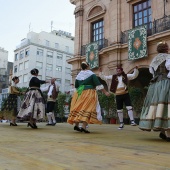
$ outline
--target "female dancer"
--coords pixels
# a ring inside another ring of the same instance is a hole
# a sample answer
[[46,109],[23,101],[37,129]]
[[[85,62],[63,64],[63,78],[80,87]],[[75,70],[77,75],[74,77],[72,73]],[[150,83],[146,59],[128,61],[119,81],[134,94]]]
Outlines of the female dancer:
[[151,80],[151,84],[149,87],[145,100],[142,110],[139,127],[140,129],[148,131],[154,130],[155,131],[161,131],[159,137],[167,141],[170,141],[170,89],[170,56],[168,53],[169,48],[167,43],[165,42],[159,42],[157,46],[157,50],[158,54],[159,55],[155,56],[150,65],[150,66],[149,70],[152,75],[153,73],[153,79]]
[[29,122],[27,126],[29,127],[29,126],[34,129],[37,129],[36,121],[44,118],[45,112],[45,101],[43,97],[43,95],[40,89],[40,85],[45,83],[49,83],[49,81],[43,81],[38,79],[37,77],[39,72],[38,69],[34,69],[30,72],[32,75],[32,77],[29,83],[29,87],[24,99],[17,117],[23,120],[29,120]]
[[24,93],[19,91],[19,87],[18,89],[17,85],[19,82],[19,78],[16,76],[12,78],[12,84],[9,88],[10,92],[9,90],[9,95],[7,99],[5,101],[3,105],[1,111],[2,109],[2,117],[6,117],[6,118],[11,120],[10,125],[11,126],[17,126],[16,121],[16,117],[21,105],[21,100],[19,96]]
[[[77,75],[75,83],[75,87],[77,90],[73,95],[73,97],[71,103],[70,114],[69,114],[67,122],[71,124],[75,123],[74,130],[81,131],[81,132],[90,133],[86,128],[88,124],[101,124],[101,122],[100,107],[98,100],[98,96],[96,90],[100,90],[105,93],[105,95],[109,96],[110,94],[105,90],[103,86],[99,81],[95,74],[91,71],[89,69],[89,64],[83,61],[81,65],[82,71]],[[82,122],[83,124],[81,130],[79,127],[79,123]],[[98,112],[99,114],[96,113]]]

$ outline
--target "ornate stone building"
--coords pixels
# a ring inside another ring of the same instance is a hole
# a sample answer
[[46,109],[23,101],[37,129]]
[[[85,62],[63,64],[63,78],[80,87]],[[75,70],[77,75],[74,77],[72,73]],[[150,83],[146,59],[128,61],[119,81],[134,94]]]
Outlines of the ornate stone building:
[[[80,63],[87,58],[85,58],[85,46],[92,42],[98,42],[99,46],[99,66],[102,67],[105,74],[112,74],[115,72],[115,68],[118,63],[122,64],[125,72],[129,73],[133,72],[133,68],[137,65],[139,66],[140,76],[134,81],[135,85],[144,87],[148,85],[151,75],[148,70],[149,65],[153,57],[157,54],[156,49],[157,43],[161,41],[166,41],[170,46],[170,0],[70,0],[70,4],[71,3],[75,5],[75,41],[74,58],[67,61],[73,65],[72,70],[73,82],[80,69]],[[146,24],[147,26],[147,56],[143,58],[134,60],[128,60],[128,31],[136,27],[140,26]],[[97,69],[92,70],[97,73]]]

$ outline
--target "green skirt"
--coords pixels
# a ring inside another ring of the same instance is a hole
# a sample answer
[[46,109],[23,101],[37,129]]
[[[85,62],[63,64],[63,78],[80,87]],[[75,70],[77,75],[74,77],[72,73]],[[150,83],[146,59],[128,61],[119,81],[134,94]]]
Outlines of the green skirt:
[[166,130],[170,129],[170,79],[166,79],[162,80],[150,85],[145,99],[141,114],[140,119],[139,128],[142,130],[150,131],[153,130],[155,131]]

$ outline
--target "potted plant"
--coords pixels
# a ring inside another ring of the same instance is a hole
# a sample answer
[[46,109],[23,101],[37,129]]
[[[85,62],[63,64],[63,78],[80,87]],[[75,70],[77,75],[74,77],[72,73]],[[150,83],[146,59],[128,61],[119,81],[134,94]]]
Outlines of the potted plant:
[[136,87],[129,87],[129,92],[133,108],[135,117],[134,119],[135,119],[136,124],[139,124],[140,119],[140,115],[142,108],[144,100],[144,96],[143,89]]
[[58,117],[59,117],[61,122],[65,121],[65,114],[64,110],[66,97],[66,94],[64,94],[60,92],[59,91],[57,103],[58,103],[58,109],[59,113],[58,111]]
[[116,107],[115,98],[114,94],[112,94],[108,97],[103,94],[104,93],[98,92],[98,97],[101,108],[104,110],[104,114],[103,118],[104,122],[112,123],[116,123],[117,117]]

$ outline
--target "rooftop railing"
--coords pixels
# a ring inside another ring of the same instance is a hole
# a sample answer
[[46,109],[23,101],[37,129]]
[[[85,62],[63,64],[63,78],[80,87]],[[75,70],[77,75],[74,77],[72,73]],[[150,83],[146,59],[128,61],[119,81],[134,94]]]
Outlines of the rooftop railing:
[[[108,40],[106,39],[102,39],[98,41],[97,41],[99,45],[98,44],[98,49],[99,51],[104,48],[107,47],[108,47]],[[86,53],[86,45],[83,45],[81,48],[81,54],[83,57]]]

